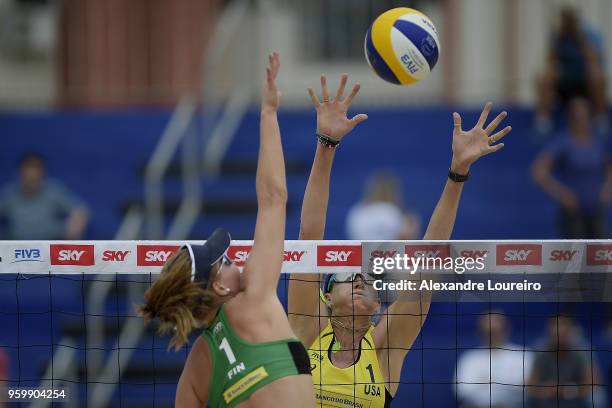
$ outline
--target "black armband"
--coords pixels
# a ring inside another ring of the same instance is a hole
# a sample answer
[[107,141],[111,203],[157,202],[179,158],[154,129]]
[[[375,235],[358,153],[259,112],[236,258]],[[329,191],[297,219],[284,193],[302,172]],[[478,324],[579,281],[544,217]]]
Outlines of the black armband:
[[451,180],[458,183],[467,181],[470,174],[468,170],[468,173],[464,175],[453,172],[449,167],[448,178]]
[[319,132],[316,132],[316,135],[319,143],[320,143],[326,147],[330,148],[334,148],[338,146],[340,143],[339,139],[338,141],[333,139],[329,136]]

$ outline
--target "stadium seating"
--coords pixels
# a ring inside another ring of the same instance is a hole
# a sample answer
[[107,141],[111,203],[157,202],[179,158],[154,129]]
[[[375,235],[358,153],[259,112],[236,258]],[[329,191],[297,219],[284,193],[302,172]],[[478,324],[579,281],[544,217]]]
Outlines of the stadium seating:
[[[127,113],[87,113],[83,112],[0,114],[0,128],[5,136],[0,156],[0,186],[14,179],[16,159],[22,152],[35,149],[46,154],[50,176],[61,180],[90,206],[92,217],[87,239],[111,239],[128,204],[143,202],[142,176],[144,167],[169,117],[167,112],[136,111]],[[384,168],[398,172],[404,183],[405,203],[428,219],[444,184],[451,155],[451,110],[446,108],[419,108],[407,110],[366,110],[371,118],[343,140],[338,150],[332,182],[326,238],[345,239],[344,223],[347,210],[360,199],[364,180],[372,170]],[[540,147],[529,133],[531,111],[512,108],[508,121],[514,129],[501,153],[484,158],[472,168],[472,177],[465,189],[454,234],[454,239],[534,239],[555,238],[554,207],[529,180],[529,164]],[[77,345],[84,347],[82,280],[44,277],[15,281],[15,276],[0,276],[0,346],[28,347],[28,361],[21,361],[17,348],[9,348],[12,380],[38,379],[51,357],[51,342],[57,344],[66,333],[76,339]],[[455,358],[462,350],[479,344],[475,332],[476,313],[488,308],[486,304],[467,305],[437,304],[406,362],[397,401],[423,401],[422,406],[450,406],[454,404],[452,387]],[[251,239],[255,218],[254,168],[258,142],[258,113],[254,111],[246,116],[225,160],[221,177],[216,180],[203,180],[204,210],[189,238],[202,239],[218,225],[226,226],[239,239]],[[171,406],[176,380],[187,351],[169,354],[164,351],[167,340],[155,339],[149,331],[124,373],[122,386],[115,390],[114,402],[121,395],[123,402],[156,396],[156,406]],[[299,208],[315,146],[315,116],[311,111],[286,111],[281,114],[280,121],[288,170],[289,206],[287,224],[287,239],[297,239],[299,224]],[[541,336],[546,315],[554,311],[551,305],[504,304],[512,322],[514,343],[530,346]],[[109,297],[106,308],[108,335],[106,346],[111,347],[117,326],[132,309],[125,296],[122,283],[118,282],[116,291]],[[176,172],[170,172],[164,184],[169,214],[181,194],[180,180]],[[595,339],[601,338],[602,316],[591,315],[591,326],[584,330]],[[478,112],[474,110],[463,115],[464,126],[475,123]],[[584,304],[576,311],[588,317],[590,304]],[[279,285],[281,300],[286,298],[286,281]],[[455,328],[456,338],[448,338],[449,327]],[[18,310],[15,301],[16,293],[20,296]],[[607,361],[611,358],[602,353],[601,358]]]

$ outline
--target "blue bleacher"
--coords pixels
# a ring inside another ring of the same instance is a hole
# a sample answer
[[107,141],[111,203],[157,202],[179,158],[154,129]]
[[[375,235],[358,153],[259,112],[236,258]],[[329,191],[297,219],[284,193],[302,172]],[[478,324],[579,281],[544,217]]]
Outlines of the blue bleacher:
[[[90,206],[92,217],[87,239],[112,239],[122,217],[122,206],[126,201],[143,199],[142,171],[170,115],[164,111],[137,111],[125,113],[89,113],[75,112],[0,114],[0,126],[4,142],[0,151],[0,186],[16,178],[15,162],[21,153],[35,149],[47,155],[50,176],[61,180]],[[395,171],[404,180],[404,203],[428,219],[443,187],[451,155],[452,109],[434,107],[411,109],[364,109],[371,117],[343,141],[337,152],[332,181],[326,238],[345,239],[344,218],[351,206],[360,199],[365,178],[374,170],[383,168]],[[511,108],[508,121],[514,129],[501,152],[481,160],[472,168],[472,177],[464,190],[453,239],[542,239],[555,237],[555,207],[529,180],[529,164],[541,147],[530,132],[532,111]],[[0,274],[0,346],[9,347],[11,383],[37,379],[51,356],[51,338],[56,345],[66,324],[82,318],[82,282],[77,279],[39,277],[16,281],[14,276]],[[406,362],[396,406],[453,406],[452,377],[457,355],[479,343],[475,333],[477,314],[488,308],[487,304],[435,304],[424,328]],[[315,146],[313,112],[297,110],[281,112],[280,122],[286,159],[305,162],[305,171],[288,173],[289,207],[286,239],[296,239],[299,226],[299,207]],[[531,347],[543,333],[546,316],[556,311],[556,304],[505,304],[497,305],[510,314],[512,342]],[[612,361],[612,350],[602,331],[606,310],[602,304],[578,305],[575,312],[585,332],[601,350],[595,351],[605,375]],[[215,180],[202,180],[204,198],[232,200],[254,199],[254,174],[230,174]],[[203,238],[221,224],[245,239],[253,230],[255,213],[202,215],[194,227],[192,237]],[[243,161],[256,159],[258,140],[258,112],[252,111],[246,116],[230,148],[228,160]],[[135,364],[150,364],[153,356],[160,364],[169,359],[180,364],[187,352],[166,353],[164,340],[156,339],[152,350],[153,338],[145,337],[133,358]],[[153,387],[130,379],[115,393],[114,402],[121,396],[123,402],[151,398]],[[171,384],[156,384],[155,395],[160,407],[172,401],[175,386]],[[105,313],[112,316],[132,309],[125,299],[110,296]],[[176,198],[181,192],[180,179],[169,176],[164,186],[167,197]],[[479,111],[463,112],[464,128],[476,122]],[[279,295],[286,301],[285,282],[280,282]],[[105,346],[113,346],[108,338]]]

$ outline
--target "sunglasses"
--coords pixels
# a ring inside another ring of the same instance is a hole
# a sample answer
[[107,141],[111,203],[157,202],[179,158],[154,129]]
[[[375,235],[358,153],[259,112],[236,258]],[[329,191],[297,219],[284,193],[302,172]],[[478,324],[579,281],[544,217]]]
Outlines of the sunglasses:
[[331,276],[328,282],[327,286],[326,291],[327,292],[331,291],[334,282],[340,283],[353,282],[358,276],[362,278],[363,282],[367,285],[372,286],[377,278],[369,274],[357,273],[336,273]]
[[223,255],[220,261],[222,265],[229,265],[233,264],[233,262],[229,257],[227,254],[223,254]]
[[223,266],[225,265],[228,266],[233,264],[233,262],[228,256],[225,252],[217,262],[218,266],[219,264],[218,274],[221,273],[222,267]]

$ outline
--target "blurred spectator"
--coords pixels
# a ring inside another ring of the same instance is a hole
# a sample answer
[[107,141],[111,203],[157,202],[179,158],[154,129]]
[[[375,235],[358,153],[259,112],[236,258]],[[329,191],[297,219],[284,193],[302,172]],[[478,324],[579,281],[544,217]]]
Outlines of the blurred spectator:
[[41,155],[32,152],[24,155],[19,162],[19,181],[10,185],[4,189],[0,195],[0,217],[6,225],[3,236],[4,239],[23,240],[80,239],[83,235],[88,219],[88,214],[85,206],[76,198],[59,182],[46,180],[45,175],[45,163]]
[[560,315],[551,317],[548,322],[546,348],[542,351],[536,352],[532,370],[529,376],[528,386],[528,393],[533,408],[579,408],[591,406],[590,396],[594,393],[593,384],[597,382],[598,374],[595,366],[591,364],[589,354],[573,349],[579,341],[576,337],[578,332],[572,318]]
[[464,352],[458,359],[456,373],[456,395],[461,407],[466,408],[479,408],[483,407],[504,408],[523,407],[523,385],[531,368],[532,358],[531,354],[522,347],[508,342],[509,330],[507,319],[501,311],[492,310],[481,316],[478,322],[478,332],[485,348],[480,348]]
[[590,115],[587,102],[583,99],[575,99],[570,102],[568,109],[568,129],[536,158],[532,167],[532,175],[535,182],[559,204],[559,227],[560,237],[564,239],[589,239],[606,238],[606,226],[605,213],[612,196],[612,165],[607,155],[604,143],[595,136],[591,126]]
[[561,11],[559,31],[553,35],[544,71],[538,78],[537,85],[538,103],[537,108],[536,127],[539,132],[545,134],[552,129],[551,113],[555,104],[555,99],[559,98],[562,108],[573,98],[580,97],[587,98],[595,110],[597,124],[601,130],[607,131],[608,125],[607,121],[606,80],[604,66],[603,46],[599,34],[583,26],[575,9],[566,8]]
[[356,240],[407,240],[420,239],[420,218],[416,213],[403,211],[401,204],[401,190],[399,180],[390,173],[380,173],[372,175],[366,184],[364,195],[361,202],[352,207],[347,216],[346,225],[348,238]]

